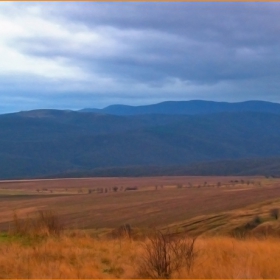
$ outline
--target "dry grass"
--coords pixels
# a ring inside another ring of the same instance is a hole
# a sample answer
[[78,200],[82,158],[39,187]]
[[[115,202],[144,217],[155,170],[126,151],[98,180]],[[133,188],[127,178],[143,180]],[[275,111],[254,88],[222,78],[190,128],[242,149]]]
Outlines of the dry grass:
[[237,209],[230,211],[221,212],[217,214],[203,215],[199,216],[183,221],[172,223],[162,228],[163,230],[173,232],[181,233],[188,232],[190,235],[225,236],[231,235],[236,237],[253,236],[257,237],[264,236],[271,236],[280,237],[280,223],[276,214],[278,215],[278,209],[280,209],[280,198],[276,199],[264,201],[260,203],[249,205],[243,208]]
[[[58,238],[50,237],[40,242],[31,242],[27,245],[20,240],[7,241],[2,238],[0,245],[0,278],[57,278],[138,278],[138,269],[145,254],[142,243],[147,241],[135,241],[127,239],[121,239],[113,240],[93,238],[80,232],[70,235],[65,235]],[[172,273],[171,278],[195,278],[199,279],[222,278],[280,278],[279,258],[280,254],[280,240],[271,238],[238,240],[230,237],[208,238],[197,238],[195,246],[196,257],[190,272],[184,265]]]
[[107,278],[130,277],[133,273],[133,266],[136,265],[132,262],[135,257],[133,251],[135,247],[136,243],[126,241],[112,240],[102,240],[94,239],[81,233],[77,233],[70,236],[65,236],[58,238],[50,237],[39,242],[30,242],[26,244],[25,239],[20,239],[9,242],[2,243],[0,246],[0,278],[35,278],[39,279],[44,278]]
[[[149,255],[154,256],[152,251],[146,251],[153,242],[143,228],[157,227],[170,232],[177,232],[178,243],[174,243],[172,239],[161,239],[171,253],[167,259],[175,258],[175,269],[167,270],[166,274],[145,274],[151,277],[188,278],[280,278],[279,258],[280,254],[280,223],[278,217],[280,206],[280,200],[275,198],[280,196],[280,179],[244,178],[240,185],[240,178],[196,177],[164,177],[162,178],[135,178],[123,179],[107,178],[67,180],[30,181],[4,182],[0,183],[0,224],[4,230],[10,228],[11,234],[0,234],[0,278],[134,278],[138,278],[144,260],[149,263]],[[190,235],[200,235],[193,245],[191,263],[187,262],[189,239],[185,238],[186,232]],[[250,234],[241,239],[230,237],[229,233],[241,227],[250,229]],[[109,191],[113,186],[124,187],[139,186],[139,191]],[[58,234],[52,228],[61,227],[54,213],[58,213],[67,230]],[[97,189],[99,187],[107,187],[108,193],[86,192],[87,188]],[[47,189],[44,193],[37,193],[36,188]],[[11,226],[14,210],[18,215],[13,218],[15,227]],[[163,251],[158,251],[159,262]],[[248,180],[259,182],[246,184]],[[31,216],[39,210],[37,217]],[[105,232],[116,233],[105,236]],[[85,228],[90,230],[69,230]],[[230,183],[238,179],[239,183]],[[50,208],[53,212],[44,212]],[[182,262],[183,254],[186,259]],[[80,188],[82,193],[76,192]],[[25,221],[20,219],[28,217]]]

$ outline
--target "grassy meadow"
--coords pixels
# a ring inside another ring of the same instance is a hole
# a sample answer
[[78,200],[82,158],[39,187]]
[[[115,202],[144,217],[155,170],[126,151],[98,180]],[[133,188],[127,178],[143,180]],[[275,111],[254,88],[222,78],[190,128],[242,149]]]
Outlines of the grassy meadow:
[[280,179],[260,177],[153,177],[149,178],[110,178],[0,181],[0,224],[1,228],[0,243],[0,278],[149,278],[280,278],[280,223],[279,219],[280,199]]
[[[147,255],[142,243],[149,242],[144,240],[116,239],[109,239],[92,237],[86,234],[77,233],[58,237],[49,237],[39,241],[33,240],[31,241],[9,237],[1,238],[0,257],[1,278],[40,278],[52,278],[56,279],[63,278],[136,278],[143,277],[142,270],[143,260]],[[194,248],[195,257],[190,270],[184,264],[177,269],[174,269],[168,277],[173,278],[196,278],[200,279],[219,278],[280,278],[279,258],[280,252],[279,239],[270,237],[263,239],[239,239],[219,236],[221,237],[202,237],[197,239]],[[159,276],[154,278],[165,278]]]

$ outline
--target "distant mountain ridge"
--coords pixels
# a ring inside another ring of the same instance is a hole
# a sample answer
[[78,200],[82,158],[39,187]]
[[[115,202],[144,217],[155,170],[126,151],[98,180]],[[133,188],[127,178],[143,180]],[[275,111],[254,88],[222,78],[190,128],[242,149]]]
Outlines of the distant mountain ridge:
[[[62,110],[36,110],[32,111],[0,115],[0,179],[7,179],[43,177],[55,174],[84,174],[93,170],[102,170],[102,175],[111,174],[120,168],[122,174],[138,174],[135,170],[126,167],[138,166],[141,172],[150,166],[156,166],[156,169],[150,169],[150,175],[170,170],[168,167],[192,165],[192,171],[188,168],[183,172],[199,172],[204,175],[205,167],[210,173],[208,165],[202,167],[201,163],[206,162],[223,161],[229,166],[228,160],[275,158],[280,157],[280,114],[263,112],[229,112],[189,115],[169,114],[147,114],[119,116],[101,113],[90,113]],[[273,175],[278,169],[278,160],[273,166]],[[272,169],[272,165],[264,171],[269,174]],[[256,166],[261,175],[265,169]],[[227,167],[223,168],[225,175],[228,171]],[[263,164],[268,165],[270,159]],[[246,162],[245,167],[250,165]],[[234,172],[233,168],[230,172]]]
[[198,100],[193,100],[191,101],[166,101],[161,103],[155,104],[138,106],[120,105],[111,105],[102,109],[86,108],[79,111],[82,112],[91,112],[107,114],[118,115],[131,115],[154,114],[165,114],[172,115],[170,114],[181,115],[191,115],[208,114],[230,112],[256,112],[269,113],[280,114],[280,103],[275,103],[263,101],[249,101],[233,103],[223,102],[206,101]]

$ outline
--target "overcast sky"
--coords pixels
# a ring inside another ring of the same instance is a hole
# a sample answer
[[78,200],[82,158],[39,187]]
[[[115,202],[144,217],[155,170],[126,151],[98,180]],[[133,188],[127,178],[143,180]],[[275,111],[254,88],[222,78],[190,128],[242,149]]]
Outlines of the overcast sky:
[[265,100],[280,103],[280,3],[93,3],[64,2],[60,3],[44,2],[38,3],[0,2],[0,113],[41,108],[78,109],[86,107],[101,108],[113,104],[143,105],[170,100],[204,100],[224,101]]

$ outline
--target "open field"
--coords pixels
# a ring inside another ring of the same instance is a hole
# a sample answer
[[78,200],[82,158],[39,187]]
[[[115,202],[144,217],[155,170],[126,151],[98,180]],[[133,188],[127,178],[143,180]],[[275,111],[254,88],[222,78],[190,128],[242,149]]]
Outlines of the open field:
[[[63,179],[45,179],[23,180],[4,180],[0,181],[0,189],[15,190],[36,191],[37,189],[42,190],[47,187],[50,190],[63,190],[67,189],[75,190],[102,187],[105,188],[116,186],[120,187],[121,186],[128,187],[133,186],[137,186],[145,189],[151,187],[165,185],[163,186],[182,184],[188,185],[190,183],[195,186],[202,185],[206,182],[209,184],[216,184],[220,182],[224,185],[231,185],[233,181],[237,180],[246,182],[249,181],[263,181],[265,177],[259,176],[196,176],[167,176],[163,177],[145,177],[123,178],[119,177],[115,178],[111,177],[91,178]],[[266,182],[276,182],[272,179],[266,179]]]
[[[280,278],[279,260],[280,254],[280,223],[278,218],[280,206],[280,178],[249,177],[162,177],[160,178],[109,178],[17,181],[0,183],[0,217],[2,233],[0,235],[0,278],[56,278],[100,278],[149,278],[148,273],[152,273],[154,278],[230,279],[235,278]],[[178,240],[180,247],[192,240],[193,236],[199,236],[195,241],[191,257],[180,249],[174,252],[174,244],[168,250],[172,268],[168,275],[159,275],[149,266],[153,263],[146,248],[151,248],[154,227],[160,229],[162,233],[171,233],[171,240]],[[12,217],[15,210],[19,219],[28,217],[39,210],[53,210],[67,229],[61,231],[58,223],[59,235],[49,230],[45,223],[35,223],[42,220],[32,220],[20,221]],[[132,235],[111,235],[125,223],[131,224]],[[136,190],[124,190],[136,186]],[[117,192],[112,189],[118,187]],[[18,221],[22,226],[17,226]]]
[[[273,200],[280,198],[280,179],[259,177],[153,177],[149,178],[107,178],[44,180],[0,181],[0,225],[2,230],[8,230],[15,210],[21,218],[39,210],[53,210],[59,215],[67,228],[93,229],[102,228],[114,228],[126,223],[134,227],[165,227],[172,224],[174,228],[177,224],[186,229],[192,229],[184,225],[186,220],[202,217],[207,220],[208,215],[221,215],[225,212],[237,210],[251,205]],[[138,190],[125,191],[126,188],[136,186]],[[220,223],[227,223],[227,218],[223,218]],[[113,192],[113,187],[118,187],[117,191]]]

